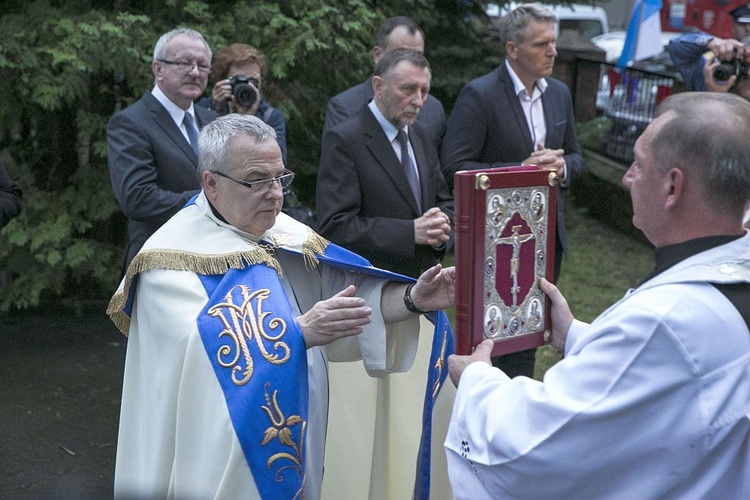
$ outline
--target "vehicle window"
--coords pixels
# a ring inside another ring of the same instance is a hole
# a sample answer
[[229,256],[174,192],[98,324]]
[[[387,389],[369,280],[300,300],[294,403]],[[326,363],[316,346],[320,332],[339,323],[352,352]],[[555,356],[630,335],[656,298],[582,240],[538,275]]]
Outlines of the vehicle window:
[[559,20],[559,31],[568,30],[572,30],[580,33],[587,39],[603,34],[603,29],[601,23],[597,20],[564,19]]

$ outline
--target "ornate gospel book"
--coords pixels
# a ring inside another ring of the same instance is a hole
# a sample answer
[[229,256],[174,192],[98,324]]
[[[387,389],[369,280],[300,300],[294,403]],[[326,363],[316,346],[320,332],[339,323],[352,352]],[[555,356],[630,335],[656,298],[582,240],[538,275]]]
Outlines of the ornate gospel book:
[[477,344],[488,338],[494,340],[493,356],[524,350],[543,345],[544,331],[550,329],[549,300],[537,284],[541,276],[553,282],[557,191],[557,175],[532,165],[457,172],[454,178],[455,209],[456,315],[456,353],[469,355]]

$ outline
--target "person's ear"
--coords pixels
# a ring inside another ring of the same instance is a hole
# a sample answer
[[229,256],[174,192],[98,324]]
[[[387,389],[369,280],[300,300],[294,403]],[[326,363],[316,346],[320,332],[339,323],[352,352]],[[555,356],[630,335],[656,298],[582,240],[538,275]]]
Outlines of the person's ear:
[[665,203],[665,208],[672,208],[676,207],[685,195],[686,181],[684,172],[680,168],[672,167],[667,174],[667,197]]
[[373,62],[373,67],[375,66],[380,59],[384,54],[384,52],[382,48],[377,45],[375,45],[372,50]]
[[153,62],[152,60],[152,72],[157,81],[159,81],[163,80],[162,72],[163,66],[159,61],[154,60]]
[[373,94],[378,100],[382,97],[382,93],[384,84],[382,77],[376,75],[372,77]]
[[202,174],[202,181],[203,189],[205,193],[207,198],[213,203],[217,199],[218,195],[216,181],[216,177],[213,173],[205,170]]
[[508,41],[505,46],[506,52],[506,57],[510,57],[511,59],[516,60],[518,57],[518,49],[516,44],[512,41]]

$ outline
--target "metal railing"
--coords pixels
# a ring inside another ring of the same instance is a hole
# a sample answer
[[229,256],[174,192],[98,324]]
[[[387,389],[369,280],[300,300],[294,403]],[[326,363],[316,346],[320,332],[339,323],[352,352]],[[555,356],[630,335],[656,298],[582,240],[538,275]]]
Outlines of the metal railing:
[[674,91],[675,80],[671,77],[628,68],[618,69],[608,64],[601,64],[600,83],[596,103],[597,110],[612,121],[612,125],[605,138],[607,156],[628,163],[633,162],[633,147],[636,140],[653,118],[656,107]]

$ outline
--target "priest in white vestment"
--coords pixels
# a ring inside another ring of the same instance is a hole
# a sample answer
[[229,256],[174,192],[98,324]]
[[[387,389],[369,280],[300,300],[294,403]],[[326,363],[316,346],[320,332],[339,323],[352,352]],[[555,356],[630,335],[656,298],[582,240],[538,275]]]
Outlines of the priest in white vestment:
[[[420,327],[418,311],[433,311],[452,306],[455,269],[435,266],[415,281],[371,267],[361,258],[327,242],[304,225],[280,213],[283,191],[294,175],[284,169],[273,129],[254,117],[233,114],[220,118],[202,129],[199,141],[202,192],[149,239],[133,261],[107,310],[128,339],[115,477],[115,498],[320,498],[328,406],[327,360],[360,359],[370,376],[407,371],[414,360]],[[436,324],[435,337],[444,347],[452,345],[452,334],[442,313],[430,313]],[[412,402],[409,411],[422,412],[422,400]],[[446,373],[437,373],[434,382],[439,387]],[[351,460],[361,459],[357,450],[351,450]]]
[[542,287],[552,300],[550,341],[565,357],[546,372],[542,382],[519,377],[512,380],[489,364],[492,342],[486,339],[471,356],[450,356],[448,370],[458,389],[446,443],[450,478],[457,498],[477,500],[501,498],[620,499],[624,498],[737,499],[750,496],[750,232],[742,227],[743,213],[750,197],[750,103],[732,94],[685,92],[670,97],[660,106],[657,117],[635,142],[635,160],[623,178],[633,202],[633,222],[655,246],[655,271],[642,283],[588,325],[575,320],[558,288],[543,280]]

